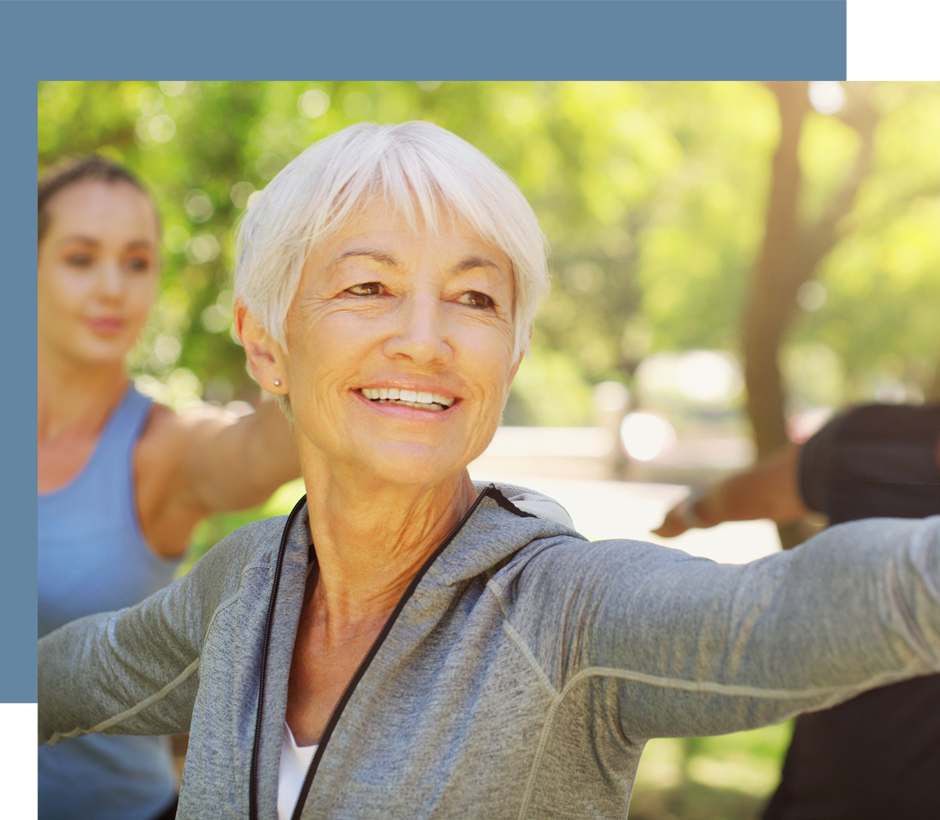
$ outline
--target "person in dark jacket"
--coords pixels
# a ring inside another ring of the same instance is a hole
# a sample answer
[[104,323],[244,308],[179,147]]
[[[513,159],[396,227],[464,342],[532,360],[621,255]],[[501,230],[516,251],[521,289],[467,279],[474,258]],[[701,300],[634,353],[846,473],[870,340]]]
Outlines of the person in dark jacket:
[[[692,526],[714,526],[722,521],[767,518],[781,523],[798,519],[810,512],[824,513],[830,525],[872,517],[920,518],[940,514],[940,405],[871,405],[854,408],[829,422],[801,446],[793,445],[774,458],[719,483],[700,496],[687,499],[668,513],[657,534],[674,537]],[[831,709],[798,716],[779,785],[763,815],[766,820],[882,820],[890,816],[910,820],[935,820],[940,811],[940,675],[932,675],[874,689]]]

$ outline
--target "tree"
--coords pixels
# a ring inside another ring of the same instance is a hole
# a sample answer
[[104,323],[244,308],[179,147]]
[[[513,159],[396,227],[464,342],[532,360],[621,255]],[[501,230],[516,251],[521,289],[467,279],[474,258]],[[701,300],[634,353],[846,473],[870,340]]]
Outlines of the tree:
[[[484,149],[517,180],[541,219],[552,246],[553,293],[540,310],[530,361],[519,373],[507,417],[514,423],[590,423],[590,386],[611,378],[629,382],[638,363],[651,352],[703,348],[742,352],[765,372],[770,397],[754,428],[778,443],[787,401],[831,405],[872,395],[882,373],[912,388],[929,385],[940,343],[936,273],[940,268],[940,153],[935,150],[940,88],[931,84],[845,84],[850,102],[839,115],[824,116],[803,104],[793,132],[790,101],[781,120],[783,94],[805,98],[805,84],[765,86],[757,83],[305,82],[41,82],[38,99],[39,170],[66,154],[100,151],[128,164],[152,187],[163,212],[165,270],[160,301],[135,363],[135,371],[178,401],[250,399],[258,393],[229,334],[234,229],[251,196],[308,144],[355,121],[430,119]],[[763,249],[765,288],[749,287],[764,242],[780,242],[777,231],[764,231],[781,123],[791,131],[780,147],[800,176],[772,183],[792,185],[788,227],[801,241],[786,244],[794,265],[782,267],[771,243]],[[792,360],[811,360],[822,349],[839,375],[822,395],[817,375],[793,370]],[[808,281],[825,290],[825,303],[811,311],[799,290]],[[746,338],[739,326],[749,297],[756,317]],[[864,170],[863,129],[874,135]],[[756,375],[755,400],[766,388]],[[874,122],[861,122],[867,106]]]
[[[859,188],[871,172],[876,126],[881,118],[872,101],[872,83],[849,83],[847,104],[836,116],[858,134],[858,144],[853,162],[814,220],[799,217],[803,183],[799,152],[805,118],[812,110],[806,82],[775,82],[767,84],[776,98],[780,117],[780,140],[774,157],[763,244],[754,267],[750,294],[742,325],[742,347],[744,355],[747,402],[758,459],[767,457],[788,443],[786,424],[786,391],[779,364],[780,351],[798,309],[797,298],[802,288],[817,277],[821,261],[838,244],[845,230],[845,219],[851,214]],[[781,539],[786,547],[799,542],[804,534],[799,527],[781,526]]]

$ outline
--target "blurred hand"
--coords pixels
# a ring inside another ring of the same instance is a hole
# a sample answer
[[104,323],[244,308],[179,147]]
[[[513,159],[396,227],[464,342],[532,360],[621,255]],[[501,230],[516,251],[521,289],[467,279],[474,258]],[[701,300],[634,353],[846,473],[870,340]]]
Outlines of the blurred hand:
[[668,511],[661,525],[651,532],[657,535],[670,538],[680,535],[691,528],[705,526],[703,522],[695,512],[693,506],[698,499],[698,495],[692,494],[684,499]]
[[651,532],[663,537],[675,537],[692,528],[710,528],[727,521],[767,519],[780,523],[799,520],[810,512],[803,502],[798,482],[800,447],[791,445],[769,458],[707,487],[692,490],[689,495],[669,510],[661,525]]

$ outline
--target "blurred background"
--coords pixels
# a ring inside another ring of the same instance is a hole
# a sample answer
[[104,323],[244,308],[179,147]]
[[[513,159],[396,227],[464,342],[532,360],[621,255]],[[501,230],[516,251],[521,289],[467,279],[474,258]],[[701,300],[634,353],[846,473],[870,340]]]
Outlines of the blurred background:
[[[258,191],[307,145],[356,121],[430,120],[454,132],[484,151],[515,178],[541,220],[550,244],[553,290],[540,309],[529,357],[518,373],[497,438],[471,469],[474,477],[515,481],[558,497],[587,536],[651,538],[649,530],[684,492],[814,432],[835,410],[850,403],[940,401],[940,85],[932,83],[710,83],[174,82],[41,82],[38,87],[39,172],[62,157],[97,152],[128,165],[151,189],[162,211],[164,266],[160,300],[133,360],[140,389],[175,407],[204,400],[247,411],[259,396],[231,330],[233,241],[238,220]],[[721,738],[655,741],[643,759],[631,813],[633,820],[752,818],[776,782],[787,726]],[[675,538],[675,546],[724,561],[747,561],[794,541],[799,534],[758,522],[729,524]],[[263,509],[211,520],[197,533],[194,558],[243,521],[288,510],[304,490],[297,482],[283,488]]]

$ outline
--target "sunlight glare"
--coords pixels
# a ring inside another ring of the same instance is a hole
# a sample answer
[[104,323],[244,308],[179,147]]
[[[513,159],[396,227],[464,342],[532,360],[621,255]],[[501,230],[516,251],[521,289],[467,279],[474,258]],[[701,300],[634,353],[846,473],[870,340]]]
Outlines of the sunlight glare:
[[726,357],[715,352],[703,350],[687,352],[680,357],[677,375],[680,389],[687,398],[707,403],[718,403],[735,397],[741,390],[741,380],[736,366]]
[[810,102],[815,110],[826,115],[833,115],[842,110],[846,101],[845,91],[840,83],[836,81],[815,81],[809,83],[808,91]]
[[301,114],[309,119],[314,119],[319,117],[326,113],[330,105],[330,97],[321,89],[311,89],[302,94],[298,100],[298,108]]
[[638,461],[649,461],[675,443],[676,435],[672,425],[660,415],[647,412],[638,411],[627,414],[621,425],[621,438],[625,449],[630,457]]

